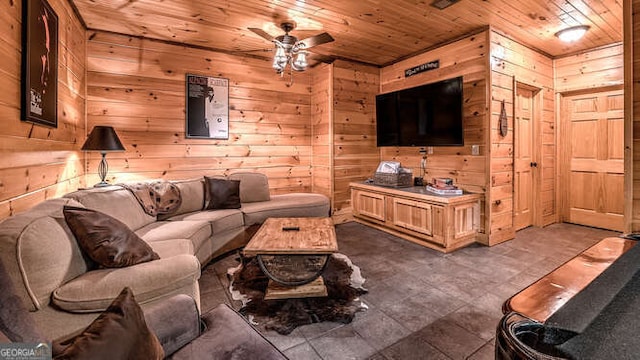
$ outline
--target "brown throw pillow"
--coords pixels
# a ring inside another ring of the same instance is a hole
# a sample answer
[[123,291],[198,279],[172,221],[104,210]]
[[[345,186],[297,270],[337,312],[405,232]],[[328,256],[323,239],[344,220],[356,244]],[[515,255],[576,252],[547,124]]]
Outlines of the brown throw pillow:
[[124,267],[153,260],[160,258],[147,243],[129,229],[125,224],[110,216],[94,210],[69,206],[64,206],[63,211],[66,222],[83,250],[91,259],[103,267],[109,268]]
[[80,335],[65,341],[53,344],[54,359],[91,359],[95,360],[128,359],[133,360],[164,359],[164,351],[157,337],[147,326],[143,312],[137,303],[130,288],[126,287],[104,312],[89,325]]
[[206,190],[208,194],[208,198],[209,200],[206,209],[237,209],[241,207],[239,189],[240,181],[236,180],[228,180],[216,178],[205,177]]
[[5,343],[9,343],[13,342],[8,338],[8,336],[3,333],[5,332],[0,331],[0,344]]

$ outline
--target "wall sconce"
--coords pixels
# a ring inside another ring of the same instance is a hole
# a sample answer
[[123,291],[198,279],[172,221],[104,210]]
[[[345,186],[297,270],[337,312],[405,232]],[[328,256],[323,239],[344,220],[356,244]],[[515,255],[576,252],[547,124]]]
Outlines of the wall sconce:
[[562,41],[565,42],[573,42],[578,40],[589,30],[590,26],[586,25],[578,25],[561,30],[554,34]]
[[100,151],[102,158],[98,167],[98,171],[101,181],[93,186],[96,187],[102,187],[110,185],[105,180],[108,170],[108,165],[106,159],[106,152],[126,151],[112,126],[95,126],[90,133],[81,149],[84,151]]

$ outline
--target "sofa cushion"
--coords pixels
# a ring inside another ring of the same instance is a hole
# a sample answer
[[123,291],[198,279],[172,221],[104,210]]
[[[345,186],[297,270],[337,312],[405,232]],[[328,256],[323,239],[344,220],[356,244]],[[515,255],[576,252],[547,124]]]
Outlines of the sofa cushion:
[[183,220],[192,221],[207,221],[211,223],[213,235],[227,230],[243,226],[244,224],[242,211],[234,209],[223,209],[221,210],[207,210],[175,216],[168,219],[170,221],[179,221]]
[[169,240],[160,240],[148,243],[151,248],[162,258],[185,254],[190,255],[194,255],[194,247],[192,242],[188,239],[171,239]]
[[140,304],[144,304],[165,296],[198,280],[200,275],[200,265],[197,259],[191,255],[178,255],[171,257],[123,268],[100,269],[87,272],[57,288],[53,293],[52,298],[53,303],[64,310],[72,312],[88,312],[103,311],[119,293],[121,289],[127,286],[131,288]]
[[85,258],[71,231],[66,224],[62,210],[64,205],[83,206],[72,199],[58,198],[45,201],[26,212],[15,215],[3,220],[0,233],[0,258],[14,283],[16,293],[31,312],[45,308],[50,300],[51,294],[57,287],[87,271],[93,266],[91,260]]
[[270,196],[268,180],[267,176],[260,173],[241,172],[228,175],[230,180],[240,180],[240,201],[243,203],[266,201],[270,201]]
[[172,355],[170,359],[177,360],[186,359],[241,359],[264,360],[287,359],[277,348],[266,339],[241,316],[225,304],[221,304],[201,317],[207,329],[197,338]]
[[196,178],[198,179],[193,179],[181,181],[170,181],[175,185],[176,185],[180,192],[181,202],[180,206],[175,211],[157,216],[159,220],[164,220],[173,216],[203,210],[205,198],[204,189],[204,183],[203,178]]
[[125,224],[110,216],[94,210],[83,208],[64,206],[63,212],[67,223],[84,252],[94,261],[104,267],[123,267],[158,259],[160,257],[142,239],[128,228]]
[[131,290],[127,286],[113,301],[106,310],[96,319],[79,335],[62,343],[54,343],[54,355],[56,359],[129,359],[133,360],[164,359],[164,351],[157,337],[148,327],[142,310],[137,303]]
[[86,207],[106,214],[113,217],[127,225],[131,230],[136,230],[146,225],[156,221],[156,217],[147,214],[131,192],[119,186],[108,186],[110,187],[88,189],[77,191],[64,196],[75,199]]
[[140,229],[136,232],[142,239],[149,243],[161,240],[180,239],[189,239],[193,244],[194,250],[197,252],[202,245],[208,242],[212,232],[210,223],[207,221],[159,221],[148,225]]
[[240,181],[236,180],[228,180],[216,178],[205,177],[205,185],[208,196],[208,201],[206,209],[210,210],[219,209],[237,209],[241,207],[239,189]]
[[272,196],[270,201],[249,203],[243,204],[241,210],[244,215],[245,226],[263,223],[268,217],[324,217],[329,216],[329,200],[325,195],[310,193],[293,193],[289,194],[276,195]]

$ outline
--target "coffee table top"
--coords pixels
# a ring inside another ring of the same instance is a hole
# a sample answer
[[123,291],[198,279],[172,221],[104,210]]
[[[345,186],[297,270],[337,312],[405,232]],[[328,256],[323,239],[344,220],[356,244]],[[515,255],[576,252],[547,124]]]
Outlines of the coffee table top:
[[[289,255],[298,254],[302,255],[319,254],[330,254],[338,251],[335,230],[332,218],[268,218],[262,225],[258,231],[243,250],[245,256],[250,257],[258,255]],[[300,230],[286,231],[282,229],[286,227],[296,227]]]

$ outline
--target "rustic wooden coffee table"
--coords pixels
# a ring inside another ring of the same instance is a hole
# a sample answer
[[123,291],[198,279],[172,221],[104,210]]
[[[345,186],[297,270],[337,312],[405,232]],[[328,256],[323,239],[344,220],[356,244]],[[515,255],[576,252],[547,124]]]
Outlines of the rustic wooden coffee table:
[[262,270],[270,279],[266,294],[265,299],[275,299],[301,297],[315,297],[328,296],[321,275],[330,255],[338,251],[334,225],[331,218],[268,218],[244,249],[243,253],[245,257],[256,257]]

